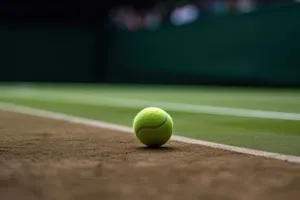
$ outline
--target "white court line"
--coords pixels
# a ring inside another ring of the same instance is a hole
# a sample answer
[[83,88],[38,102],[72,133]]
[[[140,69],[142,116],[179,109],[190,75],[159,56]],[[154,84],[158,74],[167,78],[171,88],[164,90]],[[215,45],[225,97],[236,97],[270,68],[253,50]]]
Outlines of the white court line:
[[[100,121],[83,118],[54,112],[43,110],[22,106],[6,103],[0,103],[0,110],[10,111],[42,117],[53,119],[62,120],[70,122],[75,123],[86,125],[118,131],[128,133],[133,133],[132,128],[128,127]],[[282,154],[256,150],[228,145],[221,144],[210,142],[194,139],[178,136],[173,135],[171,140],[176,141],[192,144],[195,144],[210,147],[212,148],[225,150],[251,155],[269,158],[294,163],[300,164],[300,157],[298,156],[286,155]]]
[[164,108],[167,111],[174,111],[188,113],[199,113],[220,115],[245,117],[256,118],[272,119],[289,120],[300,121],[300,113],[279,112],[275,111],[256,110],[227,107],[213,106],[199,105],[179,103],[166,102],[158,101],[152,101],[135,99],[119,98],[106,97],[102,97],[91,95],[82,94],[78,95],[74,94],[56,93],[43,94],[38,91],[33,91],[28,94],[24,93],[20,93],[20,91],[16,93],[9,92],[4,95],[5,97],[9,97],[21,99],[27,99],[41,101],[46,102],[69,103],[74,103],[90,105],[97,105],[118,107],[127,108],[131,108],[142,109],[140,108],[151,106]]

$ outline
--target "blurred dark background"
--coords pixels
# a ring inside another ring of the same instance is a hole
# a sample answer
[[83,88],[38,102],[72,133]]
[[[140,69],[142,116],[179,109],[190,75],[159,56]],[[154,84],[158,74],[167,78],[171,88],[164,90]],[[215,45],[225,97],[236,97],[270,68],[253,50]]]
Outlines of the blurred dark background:
[[82,0],[72,1],[47,0],[38,2],[22,2],[3,0],[0,4],[0,55],[1,65],[0,82],[77,82],[102,83],[179,84],[224,85],[278,86],[300,87],[300,61],[299,57],[300,47],[300,4],[294,0],[205,0],[183,1],[176,0],[118,1],[87,1]]

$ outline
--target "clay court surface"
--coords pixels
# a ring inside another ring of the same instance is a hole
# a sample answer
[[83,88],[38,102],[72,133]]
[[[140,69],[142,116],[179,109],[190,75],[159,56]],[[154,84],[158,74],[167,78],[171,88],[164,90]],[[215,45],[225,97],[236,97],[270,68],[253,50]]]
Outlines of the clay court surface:
[[0,111],[0,198],[4,200],[33,200],[37,199],[50,200],[63,200],[136,199],[225,199],[269,200],[284,199],[288,200],[299,199],[300,193],[300,165],[274,160],[240,154],[177,142],[169,142],[165,148],[152,150],[143,147],[137,142],[132,134],[117,132],[61,121],[21,114]]

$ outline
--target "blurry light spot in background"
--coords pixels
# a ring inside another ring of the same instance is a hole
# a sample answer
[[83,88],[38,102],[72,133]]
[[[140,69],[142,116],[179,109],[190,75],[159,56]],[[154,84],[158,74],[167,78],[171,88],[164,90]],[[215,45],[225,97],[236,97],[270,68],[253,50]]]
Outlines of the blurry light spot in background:
[[173,24],[178,26],[193,22],[199,17],[200,13],[199,9],[195,6],[190,4],[176,8],[171,14],[170,19]]
[[255,9],[255,5],[254,1],[250,0],[239,0],[237,3],[237,9],[242,13],[247,13],[253,11]]
[[263,8],[286,5],[293,3],[295,4],[300,2],[300,0],[273,0],[268,2],[265,0],[195,0],[188,3],[184,2],[185,3],[180,2],[180,6],[178,6],[178,2],[174,1],[163,1],[147,8],[137,8],[131,5],[117,5],[110,13],[110,21],[113,22],[114,26],[120,29],[135,32],[133,31],[146,30],[151,31],[156,30],[164,26],[165,22],[171,22],[173,25],[178,26],[191,23],[202,18],[198,16],[204,17],[209,16],[216,16],[236,14],[246,14]]

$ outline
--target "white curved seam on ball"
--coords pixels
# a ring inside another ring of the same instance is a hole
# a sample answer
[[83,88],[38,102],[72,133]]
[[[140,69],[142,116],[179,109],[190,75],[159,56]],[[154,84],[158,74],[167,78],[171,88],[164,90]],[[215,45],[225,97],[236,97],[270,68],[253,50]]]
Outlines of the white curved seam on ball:
[[136,132],[137,132],[137,135],[141,130],[146,129],[154,129],[159,128],[164,125],[167,121],[168,120],[168,116],[166,113],[166,116],[163,122],[160,124],[156,126],[147,126],[139,128]]

